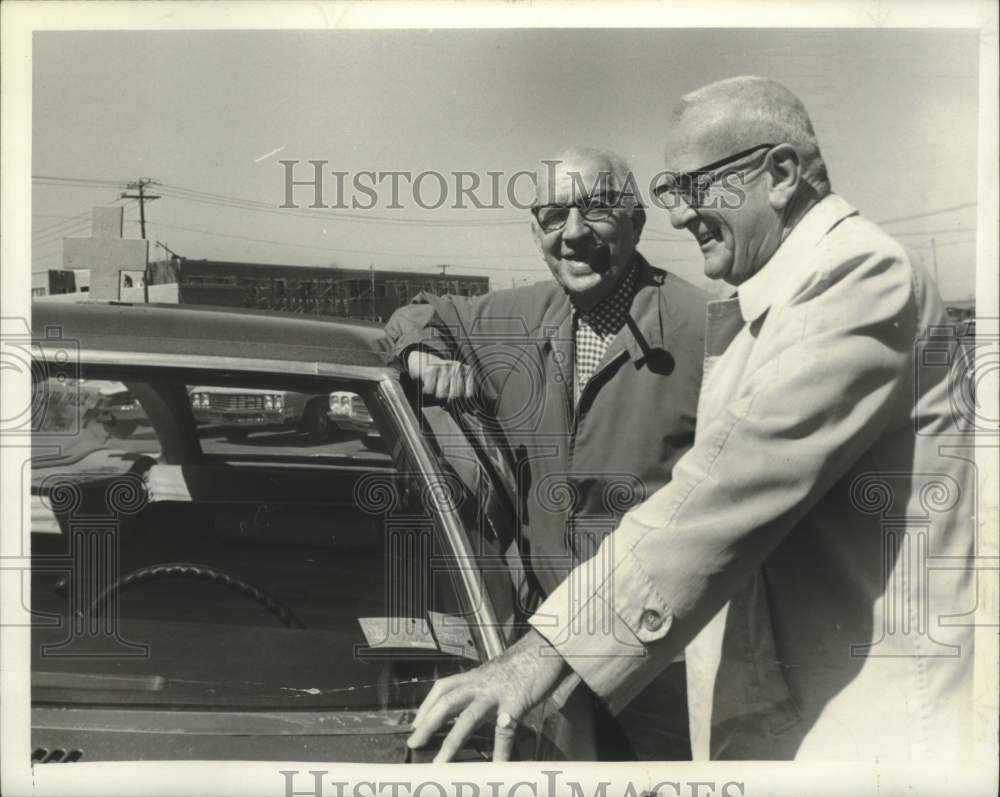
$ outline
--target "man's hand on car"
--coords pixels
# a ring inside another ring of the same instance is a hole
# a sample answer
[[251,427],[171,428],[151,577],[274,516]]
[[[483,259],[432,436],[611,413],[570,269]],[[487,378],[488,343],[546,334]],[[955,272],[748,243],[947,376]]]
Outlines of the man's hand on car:
[[473,397],[475,391],[473,371],[471,367],[458,361],[444,359],[429,352],[415,349],[407,355],[407,368],[410,376],[420,384],[423,393],[444,400],[453,400]]
[[557,686],[568,669],[565,662],[541,634],[531,628],[528,633],[497,658],[467,672],[447,677],[437,681],[421,705],[413,722],[414,731],[406,742],[412,748],[421,748],[450,717],[457,717],[434,760],[435,764],[449,761],[479,726],[491,718],[498,719],[494,742],[493,761],[509,761],[514,742],[517,720],[548,696]]

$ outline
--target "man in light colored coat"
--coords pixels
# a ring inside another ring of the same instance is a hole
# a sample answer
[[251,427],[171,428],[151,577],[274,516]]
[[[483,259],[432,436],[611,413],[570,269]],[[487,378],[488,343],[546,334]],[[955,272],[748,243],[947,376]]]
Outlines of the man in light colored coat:
[[[896,242],[833,193],[809,117],[798,98],[774,81],[746,76],[711,84],[682,98],[669,135],[663,191],[675,228],[688,230],[700,244],[707,274],[737,287],[734,298],[709,303],[704,375],[694,447],[675,464],[672,481],[627,515],[591,561],[573,571],[530,618],[534,629],[496,661],[437,683],[418,712],[410,744],[420,746],[447,717],[458,716],[438,758],[446,759],[470,730],[496,714],[503,729],[539,700],[582,679],[617,712],[685,646],[694,758],[861,760],[917,764],[958,762],[972,730],[972,618],[975,602],[973,556],[975,526],[971,442],[948,389],[959,351],[936,287]],[[508,756],[513,735],[498,731],[495,758]]]

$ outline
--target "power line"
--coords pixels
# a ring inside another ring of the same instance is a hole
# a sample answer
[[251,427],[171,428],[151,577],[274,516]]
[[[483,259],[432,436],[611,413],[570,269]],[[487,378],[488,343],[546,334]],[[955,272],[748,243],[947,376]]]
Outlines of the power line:
[[[225,195],[166,183],[158,184],[162,189],[204,198],[248,204],[264,209],[278,210],[272,205],[256,200]],[[129,182],[125,180],[112,180],[101,178],[87,178],[46,175],[32,175],[32,180],[55,183],[91,186],[120,186]],[[888,224],[926,217],[977,206],[977,201],[962,204],[911,215],[878,221],[879,224]],[[523,219],[511,219],[507,220],[491,220],[491,223],[514,224],[523,223]],[[395,217],[378,217],[382,220],[396,221]],[[401,219],[418,222],[429,221],[424,219]],[[361,214],[360,218],[372,218]]]
[[303,208],[282,208],[256,200],[215,194],[163,184],[160,189],[163,194],[178,199],[231,208],[278,214],[284,216],[295,216],[325,221],[344,220],[361,223],[390,224],[409,226],[450,227],[512,226],[525,224],[525,219],[439,219],[374,215],[366,212],[358,213],[343,212],[332,208],[315,209]]
[[[483,259],[495,259],[514,260],[537,259],[539,255],[478,255],[474,254],[393,252],[362,249],[354,249],[314,245],[283,241],[275,239],[265,239],[225,233],[202,229],[153,221],[147,223],[152,226],[156,226],[257,243],[262,243],[280,246],[310,249],[332,253],[373,255],[406,258],[427,258],[441,260]],[[522,269],[508,268],[504,270],[515,271],[520,270],[533,271],[537,269]]]
[[937,248],[941,248],[947,246],[963,244],[976,244],[976,238],[968,238],[970,239],[954,240],[936,244]]
[[[50,237],[59,238],[81,230],[77,229],[81,223],[90,224],[91,210],[72,216],[35,213],[32,217],[55,218],[65,220],[40,229],[33,232],[32,238],[33,242],[39,242]],[[118,202],[121,200],[116,198],[113,202]]]
[[81,184],[97,184],[115,186],[119,186],[125,182],[124,180],[111,180],[103,178],[87,178],[44,175],[32,175],[32,180],[37,181],[48,181],[64,183]]
[[[33,216],[46,216],[54,218],[62,218],[66,220],[32,232],[32,247],[42,245],[86,230],[90,225],[90,219],[91,211],[86,211],[74,216],[64,217],[48,214],[33,214]],[[121,201],[120,196],[108,201],[113,204]]]
[[955,228],[930,230],[918,232],[912,232],[892,233],[893,237],[913,237],[939,235],[961,232],[968,233],[975,232],[975,228],[965,227],[957,227]]
[[76,226],[70,227],[60,231],[58,233],[37,241],[33,241],[31,245],[33,249],[53,244],[61,243],[63,238],[67,237],[71,237],[87,231],[90,227],[90,221],[84,220]]
[[977,206],[977,202],[972,202],[917,214],[879,221],[878,224],[889,224],[918,219]]
[[[375,215],[365,212],[356,213],[344,212],[334,209],[283,208],[257,200],[231,196],[168,184],[157,184],[161,194],[178,199],[231,208],[326,220],[348,220],[356,222],[441,227],[511,226],[525,224],[524,218],[492,219],[452,219],[444,220],[424,218]],[[96,187],[119,186],[126,182],[83,178],[66,178],[43,175],[34,175],[33,180],[44,184],[61,185],[68,187]]]
[[66,234],[69,229],[74,229],[82,225],[86,226],[91,222],[85,218],[75,218],[70,221],[63,223],[52,228],[47,228],[44,233],[40,233],[32,237],[33,244],[48,239],[55,239],[61,237]]
[[68,222],[77,222],[86,218],[89,214],[87,211],[73,216],[58,215],[50,214],[32,214],[33,217],[52,218],[56,218],[64,220],[33,231],[32,235],[33,239],[41,237],[45,234],[59,227],[68,226]]

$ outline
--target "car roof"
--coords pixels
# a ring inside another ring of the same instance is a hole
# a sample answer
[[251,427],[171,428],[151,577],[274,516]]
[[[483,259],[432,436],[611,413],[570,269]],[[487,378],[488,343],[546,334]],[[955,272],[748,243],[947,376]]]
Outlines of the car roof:
[[91,301],[60,303],[39,301],[32,304],[33,337],[37,340],[59,338],[85,350],[157,354],[184,354],[382,367],[392,365],[391,347],[380,325],[363,321],[240,309],[170,304],[139,304]]

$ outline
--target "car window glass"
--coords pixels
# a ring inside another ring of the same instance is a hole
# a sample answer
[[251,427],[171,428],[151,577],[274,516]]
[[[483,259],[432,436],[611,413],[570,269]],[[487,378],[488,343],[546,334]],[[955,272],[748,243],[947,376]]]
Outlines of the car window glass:
[[[160,443],[143,409],[127,386],[119,381],[100,379],[51,379],[42,380],[34,386],[33,442],[43,454],[60,458],[70,469],[87,470],[129,467],[131,462],[141,455],[156,457],[160,452]],[[52,443],[51,448],[42,447],[45,442]]]
[[362,396],[352,391],[341,390],[311,393],[273,388],[257,388],[244,385],[192,384],[186,386],[202,451],[210,455],[267,456],[281,453],[291,456],[332,456],[372,461],[385,465],[390,464],[390,455],[383,449],[381,433]]
[[[103,367],[100,379],[37,382],[31,487],[33,651],[33,699],[58,704],[137,704],[175,708],[223,707],[344,710],[413,710],[436,677],[475,664],[479,656],[472,630],[452,622],[462,605],[452,576],[433,577],[433,562],[442,558],[437,519],[420,474],[414,472],[384,411],[368,414],[374,384],[347,390],[332,383],[282,385],[280,378],[193,380]],[[266,413],[269,406],[287,408],[288,428],[251,424],[245,440],[230,441],[214,419],[199,418],[199,405],[236,407],[236,413]],[[320,407],[328,420],[346,418],[343,429],[334,422],[321,435],[300,426],[310,407]],[[329,411],[334,400],[351,405],[341,414]]]
[[528,595],[529,587],[518,545],[517,510],[514,500],[515,488],[513,472],[502,451],[478,417],[453,407],[447,409],[431,403],[418,407],[424,426],[424,430],[438,456],[439,467],[445,472],[454,475],[467,498],[458,505],[458,512],[470,541],[471,549],[481,564],[484,583],[505,636],[510,642],[522,631],[528,608],[520,598]]

